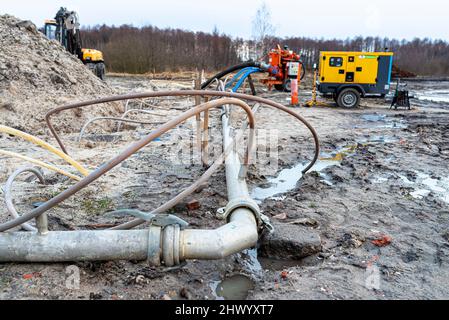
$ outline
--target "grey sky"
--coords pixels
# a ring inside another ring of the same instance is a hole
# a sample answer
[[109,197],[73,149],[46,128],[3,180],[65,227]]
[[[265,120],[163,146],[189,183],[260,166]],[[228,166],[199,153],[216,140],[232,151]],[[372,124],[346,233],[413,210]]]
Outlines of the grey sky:
[[[304,36],[316,38],[345,38],[360,35],[410,39],[417,37],[449,40],[449,29],[447,25],[449,18],[449,5],[447,1],[433,0],[376,0],[372,1],[350,0],[265,0],[272,13],[272,21],[276,28],[276,36]],[[79,0],[0,0],[0,14],[8,13],[23,19],[28,19],[40,26],[45,18],[53,18],[60,6],[65,6],[69,9],[78,11],[82,25],[92,25],[105,23],[118,25],[126,23],[137,26],[148,24],[160,27],[169,27],[211,32],[216,24],[220,31],[230,35],[247,38],[251,37],[251,21],[262,0],[228,0],[224,1],[204,0],[111,0],[107,1]]]

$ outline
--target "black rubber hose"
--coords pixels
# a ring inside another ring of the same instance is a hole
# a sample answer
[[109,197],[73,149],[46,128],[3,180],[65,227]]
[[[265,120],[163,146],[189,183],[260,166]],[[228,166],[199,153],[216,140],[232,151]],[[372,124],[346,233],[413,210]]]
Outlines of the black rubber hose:
[[249,67],[260,67],[261,64],[258,62],[252,61],[248,61],[243,63],[235,65],[224,70],[218,73],[201,85],[201,89],[206,89],[215,79],[219,80],[225,76],[235,71]]

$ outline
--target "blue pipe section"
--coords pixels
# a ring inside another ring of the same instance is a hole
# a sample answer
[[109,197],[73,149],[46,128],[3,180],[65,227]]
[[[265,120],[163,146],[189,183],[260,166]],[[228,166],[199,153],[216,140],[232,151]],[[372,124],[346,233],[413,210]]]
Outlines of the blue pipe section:
[[244,82],[251,74],[261,72],[265,72],[261,69],[256,67],[248,67],[239,71],[231,80],[231,81],[227,83],[226,88],[228,89],[232,87],[231,91],[235,92],[241,87]]

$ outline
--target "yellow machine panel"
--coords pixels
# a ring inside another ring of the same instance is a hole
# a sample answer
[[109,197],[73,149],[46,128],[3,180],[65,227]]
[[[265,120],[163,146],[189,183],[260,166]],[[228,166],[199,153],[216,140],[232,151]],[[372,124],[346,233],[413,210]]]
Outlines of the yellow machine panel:
[[319,81],[322,83],[332,83],[339,84],[348,83],[371,84],[376,84],[378,75],[379,65],[379,57],[384,56],[393,56],[393,53],[389,52],[380,52],[376,53],[366,52],[321,52],[320,57],[320,67],[319,72],[320,76]]
[[345,83],[345,72],[342,72],[342,70],[346,70],[347,66],[347,60],[346,55],[342,54],[334,55],[323,55],[321,58],[321,69],[320,73],[322,82],[335,83]]
[[83,57],[83,61],[88,62],[103,62],[103,54],[101,51],[92,49],[82,49]]
[[351,64],[354,66],[355,71],[355,75],[354,82],[364,84],[376,84],[376,81],[378,73],[378,56],[376,55],[364,54],[355,55],[355,62]]

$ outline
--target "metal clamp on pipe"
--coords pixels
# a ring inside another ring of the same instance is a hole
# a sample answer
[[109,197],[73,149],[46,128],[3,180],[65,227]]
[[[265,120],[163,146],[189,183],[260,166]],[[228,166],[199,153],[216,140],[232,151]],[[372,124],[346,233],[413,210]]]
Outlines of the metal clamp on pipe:
[[247,209],[251,211],[254,215],[259,229],[265,228],[271,233],[274,229],[268,217],[262,214],[259,207],[255,201],[249,198],[235,198],[228,203],[226,207],[217,210],[217,218],[229,222],[229,218],[234,211],[238,209]]

